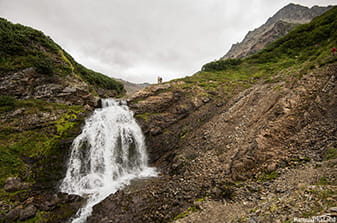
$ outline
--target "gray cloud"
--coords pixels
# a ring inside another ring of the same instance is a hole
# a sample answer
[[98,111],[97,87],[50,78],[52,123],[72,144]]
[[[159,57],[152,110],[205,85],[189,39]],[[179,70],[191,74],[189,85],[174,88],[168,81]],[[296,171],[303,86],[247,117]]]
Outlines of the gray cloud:
[[[0,16],[41,30],[51,37],[74,56],[76,60],[90,68],[114,77],[122,78],[134,82],[154,82],[157,75],[161,75],[166,80],[190,75],[199,70],[203,64],[223,56],[233,43],[240,41],[248,31],[258,27],[277,11],[291,1],[285,0],[274,1],[266,0],[239,0],[235,1],[223,0],[123,0],[102,0],[98,1],[90,0],[60,0],[56,1],[36,0],[0,0]],[[334,4],[336,0],[294,0],[293,2],[308,6]]]

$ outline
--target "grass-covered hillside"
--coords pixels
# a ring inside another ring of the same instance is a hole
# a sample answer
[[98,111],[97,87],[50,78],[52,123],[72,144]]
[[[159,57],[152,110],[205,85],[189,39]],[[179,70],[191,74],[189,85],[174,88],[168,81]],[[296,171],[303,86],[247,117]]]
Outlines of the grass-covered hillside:
[[[245,59],[236,59],[220,60],[208,63],[203,66],[201,71],[192,76],[181,79],[186,82],[186,88],[196,84],[208,91],[215,91],[217,92],[234,88],[238,84],[249,86],[259,81],[277,81],[282,79],[286,75],[293,75],[299,77],[308,71],[316,67],[320,67],[326,64],[337,62],[337,57],[331,56],[331,48],[337,46],[337,6],[322,15],[315,18],[308,24],[300,25],[292,31],[286,36],[272,43],[260,52]],[[282,75],[280,72],[282,69]]]
[[124,91],[123,85],[119,82],[100,73],[95,72],[77,63],[74,59],[52,40],[41,32],[32,28],[18,24],[13,24],[5,19],[0,18],[0,73],[13,72],[19,71],[30,67],[34,67],[38,73],[50,76],[58,76],[65,77],[71,75],[77,75],[92,87],[91,91],[98,87],[106,90],[115,91],[115,96],[122,95]]

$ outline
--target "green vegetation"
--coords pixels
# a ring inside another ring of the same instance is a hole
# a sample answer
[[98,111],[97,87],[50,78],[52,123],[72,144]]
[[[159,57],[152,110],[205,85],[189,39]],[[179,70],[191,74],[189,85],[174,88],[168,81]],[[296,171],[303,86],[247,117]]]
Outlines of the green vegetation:
[[140,118],[146,121],[150,119],[149,118],[153,116],[160,115],[160,113],[151,113],[148,112],[144,113],[135,115],[136,118]]
[[287,76],[293,76],[299,78],[312,69],[323,66],[327,64],[337,62],[337,56],[333,57],[330,51],[332,47],[337,45],[337,6],[322,15],[315,18],[311,23],[298,26],[286,36],[272,43],[263,50],[247,58],[241,59],[232,59],[215,61],[204,65],[201,71],[190,77],[186,77],[178,80],[184,81],[184,89],[192,88],[196,85],[204,89],[208,92],[219,92],[223,91],[225,95],[231,96],[235,91],[244,89],[257,82],[264,82],[268,83],[277,82],[288,79]]
[[239,59],[228,59],[226,60],[220,60],[212,62],[211,62],[207,64],[202,67],[202,71],[218,71],[235,68],[236,66],[241,64],[242,61]]
[[337,148],[331,147],[329,148],[325,151],[323,155],[323,159],[326,160],[336,159],[337,157]]
[[142,113],[144,114],[139,114],[135,115],[136,118],[140,118],[146,121],[147,121],[152,114],[153,113]]
[[[50,189],[54,187],[58,181],[62,178],[65,170],[65,166],[63,162],[66,159],[72,139],[79,135],[81,125],[85,116],[85,110],[80,106],[70,106],[63,104],[52,103],[36,99],[20,100],[7,96],[0,96],[0,118],[1,122],[0,129],[0,161],[1,165],[0,172],[0,198],[4,206],[11,205],[9,206],[14,207],[31,196],[31,190],[21,190],[14,192],[8,192],[4,191],[3,186],[7,177],[19,177],[24,181],[36,185],[37,187]],[[65,205],[63,209],[63,215],[59,217],[39,211],[35,217],[24,222],[45,222],[40,219],[51,219],[60,218],[65,215],[69,217],[75,212],[74,208]],[[0,210],[0,215],[6,214],[6,209]]]
[[185,211],[176,216],[173,220],[174,221],[181,219],[186,217],[192,213],[197,212],[199,209],[195,206],[191,206],[193,207],[190,207]]
[[109,77],[97,72],[95,72],[86,68],[81,65],[77,64],[75,71],[76,72],[80,75],[82,79],[93,86],[103,88],[109,90],[114,90],[119,94],[124,94],[125,92],[123,84]]
[[284,37],[274,42],[261,52],[254,55],[247,60],[251,62],[262,63],[273,63],[279,61],[280,58],[288,58],[293,59],[293,62],[303,62],[308,60],[312,61],[322,56],[323,51],[330,53],[331,44],[336,44],[336,40],[337,34],[335,31],[337,27],[337,15],[336,17],[337,8],[335,7],[323,15],[315,18],[311,23],[299,26],[294,30]]
[[[50,158],[56,159],[67,154],[60,151],[61,142],[68,137],[74,137],[78,134],[83,118],[78,116],[79,114],[85,112],[81,106],[69,106],[62,104],[50,103],[43,101],[34,99],[26,100],[15,100],[11,98],[9,108],[7,100],[6,103],[7,110],[2,110],[3,106],[0,107],[0,116],[4,118],[9,114],[13,114],[14,111],[22,111],[13,116],[0,127],[0,160],[1,164],[0,175],[0,186],[3,185],[5,179],[10,176],[18,176],[29,182],[46,181],[54,174],[54,180],[58,173],[61,167],[53,169]],[[53,122],[50,117],[46,117],[43,125],[35,127],[29,125],[30,120],[27,120],[27,117],[41,119],[45,113],[56,118]],[[48,175],[45,180],[41,173],[45,173]],[[63,166],[57,161],[54,167],[58,165]],[[45,168],[49,170],[41,171]],[[23,124],[24,128],[21,127]]]
[[275,171],[273,171],[269,173],[264,173],[257,178],[260,181],[270,181],[276,179],[279,175],[280,174]]
[[329,185],[330,183],[327,177],[321,177],[318,182],[318,185]]
[[57,76],[64,77],[68,75],[77,75],[90,85],[92,85],[95,89],[100,88],[115,91],[116,95],[123,95],[125,92],[123,85],[119,82],[102,74],[86,68],[79,64],[67,53],[50,38],[46,36],[41,32],[29,27],[18,24],[13,24],[2,18],[0,18],[0,72],[9,72],[22,70],[30,67],[34,67],[38,73],[50,76],[56,75]]
[[6,96],[0,95],[0,106],[13,106],[15,102],[15,98],[10,96]]

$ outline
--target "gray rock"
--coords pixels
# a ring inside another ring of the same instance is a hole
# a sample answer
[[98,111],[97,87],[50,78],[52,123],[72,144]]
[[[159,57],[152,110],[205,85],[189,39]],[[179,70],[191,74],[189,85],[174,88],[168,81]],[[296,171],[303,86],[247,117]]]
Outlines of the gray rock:
[[5,182],[4,186],[4,190],[8,192],[13,192],[17,191],[21,189],[21,180],[19,178],[13,177],[8,177]]
[[76,92],[76,88],[72,87],[67,87],[63,89],[63,92],[66,93],[71,93]]
[[156,127],[150,130],[151,135],[156,136],[162,133],[162,129],[158,127]]
[[22,207],[23,206],[18,206],[20,207],[17,207],[11,210],[6,214],[5,218],[5,222],[12,222],[16,221],[19,217],[20,215],[20,211]]
[[21,210],[20,209],[20,214],[19,218],[21,222],[22,221],[26,220],[35,216],[37,211],[36,207],[34,205],[30,205],[25,208]]
[[207,97],[203,97],[202,100],[203,103],[208,103],[210,100],[211,99]]
[[330,209],[329,207],[329,212],[333,212],[337,213],[337,207],[331,207]]

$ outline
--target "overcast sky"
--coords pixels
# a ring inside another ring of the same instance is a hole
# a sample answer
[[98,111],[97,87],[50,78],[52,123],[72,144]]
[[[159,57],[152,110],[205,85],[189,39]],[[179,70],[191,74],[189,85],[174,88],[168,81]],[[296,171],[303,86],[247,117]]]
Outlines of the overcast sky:
[[202,65],[213,60],[221,57],[228,51],[232,44],[242,40],[247,32],[262,25],[270,17],[283,7],[291,2],[307,6],[336,4],[336,0],[235,0],[132,0],[4,0],[0,0],[0,16],[16,23],[20,23],[41,30],[64,48],[80,63],[90,68],[110,76],[138,83],[143,82],[155,82],[158,75],[162,76],[164,81],[193,74],[200,69]]

